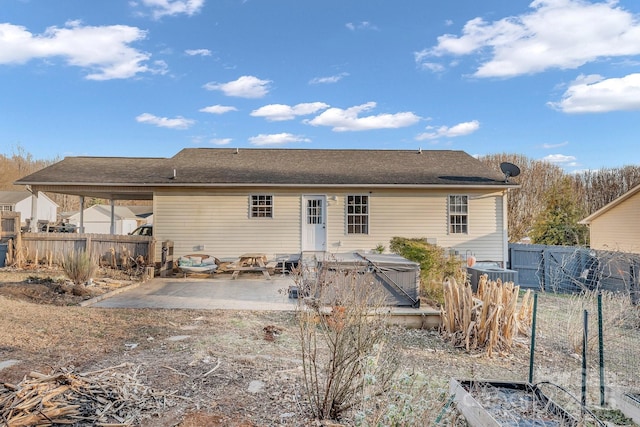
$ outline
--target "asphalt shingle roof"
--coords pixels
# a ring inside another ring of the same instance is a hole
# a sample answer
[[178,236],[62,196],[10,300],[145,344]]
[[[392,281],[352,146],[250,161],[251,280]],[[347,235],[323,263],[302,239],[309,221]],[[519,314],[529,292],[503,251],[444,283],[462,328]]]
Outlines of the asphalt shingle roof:
[[0,204],[13,205],[31,196],[31,193],[27,191],[0,191]]
[[186,186],[190,184],[235,185],[265,184],[284,185],[482,185],[505,186],[503,175],[498,171],[491,170],[478,160],[462,151],[444,150],[326,150],[304,149],[247,149],[215,148],[189,148],[181,151],[171,158],[81,157],[70,157],[19,180],[16,184],[67,185],[164,185]]

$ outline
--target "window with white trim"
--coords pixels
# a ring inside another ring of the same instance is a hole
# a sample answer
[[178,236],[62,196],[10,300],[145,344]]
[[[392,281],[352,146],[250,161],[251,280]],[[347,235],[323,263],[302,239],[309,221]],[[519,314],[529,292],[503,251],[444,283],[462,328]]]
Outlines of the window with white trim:
[[273,218],[273,195],[250,195],[250,218]]
[[448,201],[449,233],[454,234],[464,234],[468,233],[468,196],[464,195],[449,195]]
[[13,211],[13,205],[0,205],[0,211],[3,211],[8,212]]
[[369,230],[368,218],[369,216],[369,195],[347,195],[346,199],[347,203],[346,210],[347,234],[368,234]]

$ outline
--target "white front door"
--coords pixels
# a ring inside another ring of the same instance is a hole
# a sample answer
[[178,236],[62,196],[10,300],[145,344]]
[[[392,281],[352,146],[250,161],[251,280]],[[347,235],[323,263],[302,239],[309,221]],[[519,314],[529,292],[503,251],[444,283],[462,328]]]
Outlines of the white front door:
[[302,220],[302,251],[326,251],[326,196],[310,196],[304,195],[302,201],[303,205]]

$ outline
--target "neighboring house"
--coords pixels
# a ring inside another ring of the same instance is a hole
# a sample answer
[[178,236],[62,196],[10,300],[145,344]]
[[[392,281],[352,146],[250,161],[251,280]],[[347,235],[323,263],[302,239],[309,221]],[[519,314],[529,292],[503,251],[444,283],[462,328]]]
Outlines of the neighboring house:
[[[152,206],[114,206],[114,234],[127,234],[136,229],[139,225],[147,223],[151,218],[152,214]],[[84,209],[83,215],[84,233],[111,234],[111,205],[98,205]],[[80,228],[80,212],[69,215],[68,221]]]
[[588,225],[590,232],[590,245],[592,249],[640,253],[640,227],[638,223],[638,212],[640,212],[640,184],[579,222]]
[[40,221],[54,223],[57,221],[57,213],[58,205],[42,192],[38,192],[37,203],[37,211],[36,215],[32,215],[32,193],[28,191],[0,191],[0,211],[4,211],[19,212],[21,217],[21,225],[25,226],[32,217],[36,218]]
[[518,185],[506,182],[502,173],[490,169],[478,160],[462,151],[440,150],[329,150],[291,149],[238,149],[208,148],[183,150],[171,158],[126,158],[70,157],[15,182],[37,189],[81,196],[111,199],[153,200],[154,236],[158,241],[173,241],[175,257],[200,251],[219,257],[237,256],[247,252],[260,252],[269,255],[307,251],[348,252],[357,250],[370,251],[380,243],[388,249],[389,242],[394,236],[422,238],[461,254],[472,253],[479,260],[496,261],[507,264],[507,192]]

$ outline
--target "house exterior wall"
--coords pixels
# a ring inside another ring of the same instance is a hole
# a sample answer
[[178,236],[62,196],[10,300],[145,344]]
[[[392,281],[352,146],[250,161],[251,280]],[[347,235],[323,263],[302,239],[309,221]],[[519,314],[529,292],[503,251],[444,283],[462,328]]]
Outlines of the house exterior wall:
[[[57,205],[42,193],[39,193],[37,204],[37,214],[36,219],[41,221],[44,220],[54,224],[57,220]],[[32,217],[32,197],[26,197],[26,198],[15,204],[15,211],[20,212],[21,216],[21,221],[24,226],[25,220]]]
[[[110,212],[106,215],[104,211],[93,206],[84,210],[83,220],[84,230],[85,233],[103,234],[110,234],[111,228]],[[129,219],[116,216],[114,220],[115,230],[114,234],[118,234],[125,235],[132,231],[139,225],[137,219]],[[80,225],[80,214],[77,213],[69,217],[69,222],[79,227]]]
[[[470,251],[479,260],[505,261],[503,191],[490,193],[480,190],[449,191],[445,190],[340,189],[257,189],[202,191],[159,192],[154,195],[154,236],[159,242],[170,240],[174,242],[174,258],[191,253],[206,253],[220,258],[235,257],[246,252],[264,252],[271,258],[279,253],[299,253],[301,249],[302,222],[301,203],[303,195],[325,195],[327,199],[327,252],[371,251],[379,244],[383,244],[388,252],[390,239],[396,236],[426,238],[442,247],[458,251],[462,255]],[[346,195],[369,195],[369,235],[355,235],[346,233]],[[449,194],[469,195],[469,234],[449,234],[447,204]],[[273,195],[273,218],[249,218],[249,197],[252,193]]]
[[636,223],[640,209],[640,193],[635,194],[591,221],[590,228],[590,244],[592,248],[600,250],[609,250],[636,253],[640,253],[640,228]]
[[[109,219],[94,221],[89,221],[85,219],[84,222],[84,232],[94,234],[110,234],[111,224]],[[138,222],[136,220],[126,219],[118,219],[114,221],[115,229],[114,234],[125,235],[131,232],[138,226]],[[70,218],[70,222],[79,226],[79,219],[77,222]]]

